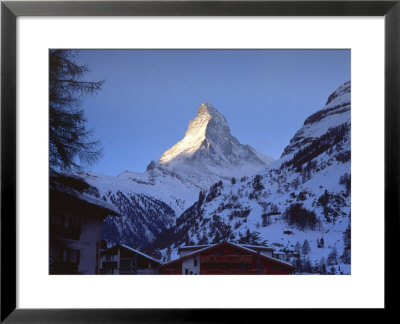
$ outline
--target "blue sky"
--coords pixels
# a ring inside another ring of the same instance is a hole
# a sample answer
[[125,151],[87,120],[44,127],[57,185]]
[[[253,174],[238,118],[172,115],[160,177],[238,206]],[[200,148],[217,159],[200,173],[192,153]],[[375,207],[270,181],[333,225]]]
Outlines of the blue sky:
[[330,93],[343,83],[351,79],[350,50],[79,50],[78,63],[87,64],[90,70],[85,79],[93,81],[105,80],[103,88],[97,95],[84,98],[82,104],[88,123],[88,127],[93,129],[95,138],[99,139],[103,148],[103,158],[87,170],[109,175],[117,175],[125,170],[143,172],[151,160],[158,160],[162,153],[183,138],[189,121],[195,117],[198,106],[203,102],[208,102],[224,114],[233,135],[243,144],[249,144],[259,151],[274,158],[279,158],[284,148],[309,115],[323,107]]

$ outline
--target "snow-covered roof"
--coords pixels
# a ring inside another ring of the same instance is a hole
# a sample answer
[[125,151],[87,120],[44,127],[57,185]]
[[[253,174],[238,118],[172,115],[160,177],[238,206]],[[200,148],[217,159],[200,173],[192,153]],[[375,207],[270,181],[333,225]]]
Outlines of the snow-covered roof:
[[82,178],[75,175],[67,174],[54,174],[54,173],[50,175],[50,188],[51,190],[67,194],[77,199],[98,207],[105,210],[105,212],[115,216],[120,216],[119,211],[112,205],[100,199],[85,192],[78,191],[63,180],[68,179],[75,181],[75,184],[79,184],[83,187],[87,186],[91,186],[85,182]]
[[[177,259],[163,264],[163,266],[164,266],[170,263],[174,263],[191,257],[199,254],[204,251],[208,250],[214,247],[219,245],[226,244],[234,246],[240,249],[245,250],[249,252],[254,255],[259,253],[258,252],[258,251],[245,247],[239,244],[228,242],[221,242],[221,243],[210,245],[200,249],[194,251],[184,256]],[[287,266],[294,267],[291,263],[281,260],[268,256],[261,254],[260,253],[260,257],[263,258],[273,261],[277,263],[280,263]]]
[[[260,255],[263,257],[277,262],[282,263],[289,266],[293,267],[293,265],[291,263],[278,259],[271,257],[272,256]],[[240,248],[245,249],[251,252],[256,253],[257,253],[257,251],[249,248],[247,247],[242,246],[238,244],[233,243],[229,243],[229,244],[234,245]]]
[[260,246],[247,244],[235,244],[242,247],[246,247],[251,249],[254,248],[252,249],[267,250],[273,250],[273,248],[268,247],[264,246]]
[[132,248],[126,245],[122,244],[121,245],[121,246],[133,252],[143,256],[144,257],[145,257],[152,260],[153,261],[158,263],[161,264],[161,262],[160,261],[153,258],[145,254],[138,250]]
[[194,249],[199,249],[204,247],[208,247],[211,245],[189,245],[187,246],[182,246],[177,249],[179,250]]
[[190,256],[194,254],[196,254],[203,251],[215,246],[219,244],[211,244],[213,245],[208,245],[203,247],[203,248],[198,249],[185,255],[184,257]]
[[119,244],[115,245],[102,252],[103,253],[104,253],[111,250],[115,249],[118,247],[122,247],[133,252],[142,256],[155,262],[159,264],[161,264],[161,262],[159,260],[155,259],[144,253],[138,250],[134,249],[133,248],[123,244]]

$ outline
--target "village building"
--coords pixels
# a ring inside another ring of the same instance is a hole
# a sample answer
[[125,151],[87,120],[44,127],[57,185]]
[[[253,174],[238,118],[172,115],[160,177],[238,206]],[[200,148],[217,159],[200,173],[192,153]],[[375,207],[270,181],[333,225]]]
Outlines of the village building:
[[104,274],[158,274],[158,268],[160,267],[161,263],[157,260],[145,254],[138,250],[132,248],[128,246],[119,244],[105,250],[101,252],[101,273]]
[[53,172],[50,175],[50,229],[49,274],[98,274],[100,269],[101,227],[103,219],[110,215],[115,216],[119,216],[118,212],[114,207],[102,200],[92,195],[96,193],[94,188],[89,185],[81,178],[74,175],[66,175]]
[[236,244],[228,242],[223,242],[218,244],[198,246],[187,246],[179,248],[180,258],[162,265],[158,271],[162,274],[179,274],[188,275],[211,274],[292,274],[295,268],[289,263],[272,257],[273,250],[266,247]]

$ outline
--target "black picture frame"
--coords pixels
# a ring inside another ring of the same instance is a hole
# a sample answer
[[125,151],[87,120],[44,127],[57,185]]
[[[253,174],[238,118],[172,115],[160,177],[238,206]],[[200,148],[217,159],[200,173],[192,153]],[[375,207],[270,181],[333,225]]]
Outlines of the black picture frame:
[[77,323],[178,322],[232,322],[251,312],[250,316],[263,316],[265,310],[236,310],[218,309],[213,311],[180,309],[48,309],[16,309],[16,178],[16,133],[16,19],[20,16],[384,16],[385,20],[385,310],[396,309],[395,290],[399,282],[392,260],[397,251],[395,239],[399,237],[399,171],[400,144],[399,139],[400,115],[400,0],[390,1],[293,1],[278,1],[273,1],[83,1],[2,1],[1,6],[1,321],[8,323]]

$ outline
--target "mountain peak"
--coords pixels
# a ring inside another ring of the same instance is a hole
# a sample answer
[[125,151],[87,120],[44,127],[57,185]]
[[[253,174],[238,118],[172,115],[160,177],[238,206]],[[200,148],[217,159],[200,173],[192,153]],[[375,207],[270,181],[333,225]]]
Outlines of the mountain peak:
[[[228,127],[225,117],[213,106],[212,105],[205,102],[203,102],[198,108],[197,112],[197,116],[205,116],[209,116],[209,120],[213,119],[213,125],[215,126],[219,126],[219,125]],[[210,126],[212,125],[207,125]]]
[[206,103],[202,103],[198,108],[196,117],[190,121],[184,138],[164,153],[161,157],[159,162],[162,164],[166,164],[178,159],[190,157],[194,153],[201,149],[202,146],[209,146],[210,143],[208,137],[214,133],[224,133],[223,137],[230,137],[230,131],[224,116],[215,108],[210,104]]
[[207,113],[211,114],[210,111],[211,110],[212,112],[217,110],[212,106],[212,105],[205,102],[204,102],[198,107],[197,114],[198,115],[203,113]]
[[208,103],[204,102],[198,107],[197,114],[197,115],[204,114],[208,114],[212,116],[218,115],[222,115],[221,114],[215,107]]
[[[222,169],[231,169],[232,167],[247,166],[251,165],[258,169],[264,166],[271,161],[262,159],[260,154],[256,154],[255,150],[249,146],[240,144],[238,140],[230,134],[230,129],[224,116],[214,107],[210,104],[203,102],[198,108],[196,117],[190,121],[184,138],[164,153],[159,160],[160,164],[167,164],[181,169],[190,164],[190,172],[194,170],[193,166],[196,165],[196,168],[208,169],[212,173],[220,173]],[[215,168],[219,168],[217,172]]]

